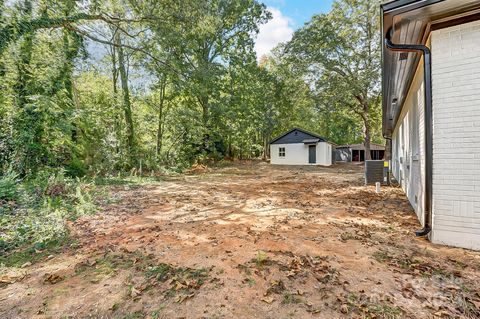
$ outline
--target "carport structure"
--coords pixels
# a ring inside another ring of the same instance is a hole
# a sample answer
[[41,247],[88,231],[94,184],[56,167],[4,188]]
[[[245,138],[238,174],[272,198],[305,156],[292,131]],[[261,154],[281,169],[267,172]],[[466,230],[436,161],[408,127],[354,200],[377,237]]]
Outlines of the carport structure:
[[[365,161],[365,148],[364,144],[353,144],[349,145],[342,145],[337,147],[336,156],[336,161],[351,162],[361,162]],[[383,160],[385,152],[385,147],[379,144],[371,143],[370,148],[370,154],[372,160]]]

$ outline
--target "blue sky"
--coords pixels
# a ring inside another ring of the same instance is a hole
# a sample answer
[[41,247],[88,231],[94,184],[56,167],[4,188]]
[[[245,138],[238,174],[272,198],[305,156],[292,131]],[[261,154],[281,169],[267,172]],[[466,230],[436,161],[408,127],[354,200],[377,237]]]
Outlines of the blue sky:
[[264,0],[263,3],[269,7],[273,7],[279,9],[282,13],[284,15],[292,19],[292,22],[295,29],[300,27],[306,22],[315,14],[323,12],[327,12],[330,10],[333,0]]
[[302,27],[305,22],[309,21],[312,16],[316,14],[329,11],[333,0],[262,0],[274,17],[265,25],[261,25],[255,48],[257,53],[258,58],[270,52],[270,50],[278,44],[290,40],[292,35],[295,30]]

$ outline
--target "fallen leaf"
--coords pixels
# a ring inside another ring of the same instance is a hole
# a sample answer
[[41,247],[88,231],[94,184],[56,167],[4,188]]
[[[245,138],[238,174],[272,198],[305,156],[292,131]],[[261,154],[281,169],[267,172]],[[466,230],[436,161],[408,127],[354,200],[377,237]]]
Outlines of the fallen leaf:
[[459,290],[460,288],[460,287],[453,285],[447,285],[445,288],[449,290]]
[[181,295],[177,296],[176,300],[174,300],[178,303],[181,303],[188,299],[193,298],[195,295],[195,293],[190,293],[192,294],[185,295]]
[[64,277],[57,274],[45,274],[44,277],[44,283],[48,283],[52,284],[52,285],[57,283],[63,280],[64,278]]
[[25,262],[21,267],[21,268],[25,268],[31,266],[32,264],[32,263],[28,261],[29,262]]
[[284,290],[286,290],[286,288],[282,280],[274,280],[272,282],[271,280],[270,286],[267,290],[266,294],[264,295],[268,295],[271,293],[279,294],[283,293]]
[[23,276],[19,277],[4,275],[2,276],[0,276],[0,284],[12,284],[23,279],[25,277]]
[[136,288],[132,286],[132,288],[130,294],[131,297],[134,298],[140,295],[141,293],[141,291]]
[[471,301],[480,312],[480,300],[471,300]]
[[450,317],[450,313],[446,311],[442,310],[440,311],[438,311],[434,313],[434,316],[439,317],[444,317],[442,316]]
[[267,303],[267,304],[271,304],[275,299],[272,297],[265,297],[260,300]]

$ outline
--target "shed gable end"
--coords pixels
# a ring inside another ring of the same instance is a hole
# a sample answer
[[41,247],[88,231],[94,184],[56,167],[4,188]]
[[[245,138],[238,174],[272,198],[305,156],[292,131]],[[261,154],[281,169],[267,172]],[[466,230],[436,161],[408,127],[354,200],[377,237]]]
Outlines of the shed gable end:
[[319,136],[299,129],[294,129],[273,140],[270,144],[288,144],[303,143],[304,140],[311,139],[318,139],[322,142],[325,142],[325,140]]

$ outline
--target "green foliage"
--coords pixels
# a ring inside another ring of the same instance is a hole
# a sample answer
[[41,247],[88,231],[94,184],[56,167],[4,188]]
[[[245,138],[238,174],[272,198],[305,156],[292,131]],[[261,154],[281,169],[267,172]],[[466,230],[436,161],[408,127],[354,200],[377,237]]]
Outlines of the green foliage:
[[17,188],[18,176],[17,174],[11,171],[7,171],[6,175],[0,176],[0,203],[3,201],[9,201],[14,200],[17,198],[18,192]]
[[88,171],[86,166],[84,162],[80,159],[76,158],[74,158],[70,160],[70,161],[66,166],[65,171],[67,176],[72,177],[82,177],[86,176]]
[[67,221],[88,214],[92,214],[96,212],[93,195],[95,188],[93,184],[81,180],[68,177],[62,172],[54,172],[50,170],[43,170],[36,175],[16,184],[16,201],[11,209],[0,212],[0,255],[4,256],[0,261],[9,264],[18,264],[17,260],[22,260],[26,256],[33,256],[66,242],[69,234],[67,225]]
[[332,138],[338,142],[346,142],[350,143],[362,140],[367,144],[372,140],[378,142],[382,141],[380,129],[380,72],[381,68],[380,61],[381,42],[379,36],[380,23],[378,6],[380,1],[364,0],[336,0],[330,13],[316,15],[301,29],[295,32],[293,39],[282,49],[285,58],[295,71],[310,79],[312,83],[314,97],[319,111],[325,114],[326,123],[331,132]]
[[368,1],[337,0],[331,13],[316,16],[296,33],[291,42],[278,47],[272,56],[257,60],[253,50],[255,33],[271,16],[264,5],[256,0],[215,1],[109,1],[88,3],[28,0],[0,11],[0,33],[5,34],[0,41],[0,171],[11,167],[23,178],[49,167],[62,170],[71,177],[135,171],[139,176],[168,169],[182,172],[196,162],[208,162],[236,158],[268,158],[268,141],[277,135],[295,126],[316,132],[337,143],[361,142],[367,135],[377,142],[380,136],[379,67],[378,15],[375,4]]

